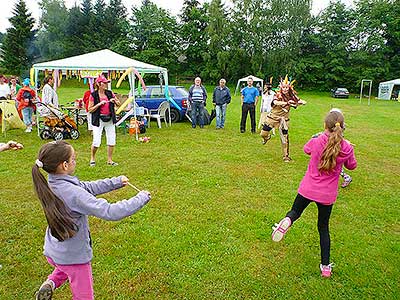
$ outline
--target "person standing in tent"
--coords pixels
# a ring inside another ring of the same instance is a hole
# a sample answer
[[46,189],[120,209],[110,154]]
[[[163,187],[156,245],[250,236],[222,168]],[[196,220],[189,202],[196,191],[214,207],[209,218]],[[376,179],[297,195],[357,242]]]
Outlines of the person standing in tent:
[[253,78],[249,77],[247,82],[248,86],[241,90],[241,97],[242,113],[240,127],[240,133],[244,133],[246,129],[246,124],[247,114],[250,113],[251,125],[251,132],[254,133],[256,132],[256,122],[255,109],[257,105],[258,101],[259,93],[258,89],[253,86]]
[[97,151],[101,144],[101,140],[103,129],[106,131],[107,152],[107,165],[112,166],[116,166],[119,164],[112,160],[113,151],[116,143],[116,133],[115,124],[116,122],[115,105],[120,105],[119,101],[111,91],[106,89],[109,82],[103,75],[97,77],[96,81],[97,90],[92,93],[89,99],[88,112],[92,113],[93,137],[93,142],[91,148],[91,155],[90,166],[94,167],[96,164],[95,156]]
[[203,114],[204,108],[206,105],[207,93],[204,87],[201,83],[201,79],[200,77],[196,77],[194,81],[194,84],[190,87],[189,92],[188,100],[189,100],[191,106],[191,110],[192,128],[196,128],[197,120],[197,115],[199,119],[199,124],[200,128],[204,128],[204,118]]
[[52,76],[50,75],[51,76],[47,76],[44,80],[44,84],[42,92],[42,102],[48,105],[49,104],[50,104],[55,107],[58,108],[59,104],[58,100],[58,96],[56,92],[53,88],[52,85],[54,84],[54,80]]
[[213,105],[215,106],[216,112],[216,129],[220,129],[224,128],[225,119],[227,106],[230,103],[231,99],[230,91],[228,87],[226,87],[226,80],[222,78],[219,82],[219,86],[215,88],[214,92],[213,93]]
[[5,100],[9,98],[11,91],[10,93],[10,88],[8,84],[6,82],[7,79],[6,78],[3,74],[0,74],[0,100]]
[[36,97],[36,94],[34,90],[29,86],[30,82],[30,78],[25,78],[23,82],[23,87],[19,90],[15,99],[19,102],[18,111],[22,113],[23,120],[25,124],[27,127],[25,132],[31,133],[32,129],[32,118],[35,106],[33,102]]
[[18,101],[16,100],[16,96],[21,87],[17,82],[17,78],[16,76],[12,76],[10,79],[10,93],[11,99],[15,101],[16,108],[18,108]]

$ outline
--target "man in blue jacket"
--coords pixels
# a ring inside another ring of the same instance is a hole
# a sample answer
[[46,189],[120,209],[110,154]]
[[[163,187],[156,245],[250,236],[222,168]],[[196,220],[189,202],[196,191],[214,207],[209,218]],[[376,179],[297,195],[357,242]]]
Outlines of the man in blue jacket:
[[222,78],[219,82],[219,86],[215,88],[214,92],[213,93],[213,104],[216,110],[216,129],[219,129],[224,128],[225,119],[226,115],[227,104],[229,104],[231,100],[231,98],[230,91],[228,87],[226,87],[226,80]]
[[241,92],[242,114],[240,126],[240,129],[241,133],[244,133],[246,129],[246,124],[247,114],[250,113],[251,125],[251,132],[254,133],[256,132],[256,128],[255,109],[257,105],[258,102],[259,92],[257,88],[253,87],[253,78],[249,77],[247,82],[248,86],[244,88]]
[[190,87],[189,92],[188,100],[189,100],[191,106],[191,110],[192,128],[196,128],[197,114],[199,117],[199,122],[200,128],[204,128],[204,120],[203,111],[206,104],[207,94],[207,93],[203,85],[201,85],[201,79],[200,77],[196,77],[193,85]]

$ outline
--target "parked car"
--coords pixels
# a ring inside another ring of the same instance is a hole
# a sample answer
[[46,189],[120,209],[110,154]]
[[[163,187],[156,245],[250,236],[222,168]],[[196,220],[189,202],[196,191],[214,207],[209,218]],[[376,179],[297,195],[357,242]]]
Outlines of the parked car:
[[[140,106],[144,107],[150,110],[157,110],[157,109],[163,101],[167,101],[164,93],[166,87],[157,85],[158,86],[147,86],[146,91],[142,91],[141,96],[136,90],[136,103]],[[171,118],[171,122],[176,122],[180,121],[184,119],[187,108],[188,95],[188,91],[182,86],[168,86],[169,96],[175,100],[175,101],[181,109],[180,112],[171,102],[171,108],[170,112]]]
[[349,98],[349,91],[345,88],[336,88],[331,90],[332,97],[337,98]]

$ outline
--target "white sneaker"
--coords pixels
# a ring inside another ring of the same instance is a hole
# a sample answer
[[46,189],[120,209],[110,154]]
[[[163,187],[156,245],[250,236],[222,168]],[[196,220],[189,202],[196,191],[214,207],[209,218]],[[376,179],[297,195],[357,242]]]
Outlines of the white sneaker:
[[277,242],[281,241],[289,228],[290,228],[291,224],[292,223],[290,218],[289,217],[285,217],[278,223],[280,224],[275,224],[275,226],[273,226],[272,240],[275,242]]
[[30,126],[28,126],[25,131],[25,132],[30,133],[32,132],[32,127]]

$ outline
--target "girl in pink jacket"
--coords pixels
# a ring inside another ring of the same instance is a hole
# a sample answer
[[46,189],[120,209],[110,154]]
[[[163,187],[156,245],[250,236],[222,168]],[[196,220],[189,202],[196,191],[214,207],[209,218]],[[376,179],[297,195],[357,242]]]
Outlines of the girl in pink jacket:
[[280,222],[273,227],[272,240],[278,242],[282,240],[285,234],[294,221],[298,219],[304,210],[311,202],[315,202],[318,208],[318,229],[320,238],[321,256],[320,270],[323,277],[331,277],[330,249],[329,220],[333,205],[337,198],[340,173],[343,166],[350,170],[356,169],[357,163],[352,145],[343,138],[344,118],[341,112],[335,111],[330,111],[325,119],[325,132],[317,137],[310,140],[304,145],[304,152],[310,156],[310,159],[307,171],[301,182],[298,190],[298,194],[294,201],[292,208]]

